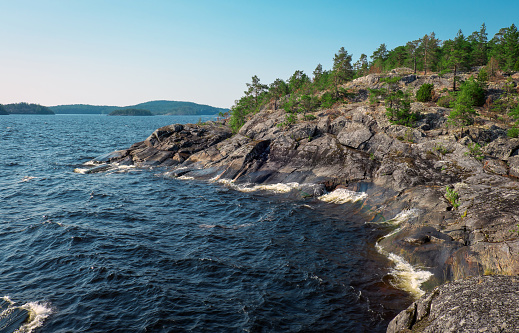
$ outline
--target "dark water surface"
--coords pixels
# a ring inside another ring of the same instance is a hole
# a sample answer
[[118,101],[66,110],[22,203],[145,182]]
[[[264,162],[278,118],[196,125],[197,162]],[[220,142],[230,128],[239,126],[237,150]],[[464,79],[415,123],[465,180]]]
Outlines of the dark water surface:
[[127,147],[146,138],[154,129],[171,123],[196,122],[199,117],[164,116],[148,117],[113,117],[85,115],[27,116],[12,115],[0,117],[0,296],[7,296],[12,307],[26,308],[31,315],[30,323],[22,327],[21,331],[50,332],[384,332],[389,320],[410,302],[410,296],[387,283],[389,262],[374,249],[375,240],[387,231],[366,223],[359,204],[329,204],[313,199],[296,199],[283,195],[262,192],[242,193],[220,184],[165,178],[160,169],[86,174],[73,173],[74,168],[98,155]]

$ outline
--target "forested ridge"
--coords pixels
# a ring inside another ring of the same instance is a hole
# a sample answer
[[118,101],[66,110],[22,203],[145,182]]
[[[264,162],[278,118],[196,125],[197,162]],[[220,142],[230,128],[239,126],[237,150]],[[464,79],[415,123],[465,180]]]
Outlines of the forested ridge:
[[125,107],[113,106],[99,106],[83,104],[65,105],[54,106],[50,107],[55,113],[60,114],[108,114],[116,110],[132,108],[133,109],[141,109],[148,110],[156,115],[212,115],[228,111],[228,109],[218,108],[206,105],[199,104],[191,102],[173,101],[160,100],[158,101],[151,101]]
[[[300,118],[310,120],[314,117],[308,113],[321,109],[329,108],[338,103],[349,103],[358,101],[363,92],[345,88],[346,83],[370,74],[386,76],[380,80],[385,84],[384,89],[367,89],[370,104],[384,102],[388,118],[395,123],[412,127],[419,115],[410,111],[410,103],[415,101],[436,103],[441,106],[452,108],[449,118],[452,122],[462,126],[471,124],[478,113],[478,106],[517,122],[519,118],[517,84],[511,76],[519,70],[519,32],[515,24],[501,29],[490,40],[486,31],[486,27],[483,23],[480,29],[466,36],[460,29],[454,38],[442,41],[437,38],[434,32],[390,50],[382,43],[369,58],[366,54],[361,54],[357,61],[353,62],[352,55],[342,46],[334,56],[332,69],[324,70],[321,64],[317,65],[311,76],[297,69],[288,80],[277,79],[268,85],[261,83],[256,74],[248,85],[244,96],[237,100],[230,111],[229,123],[235,133],[256,112],[267,107],[274,109],[280,108],[286,110],[286,121],[278,126],[286,126],[294,123]],[[394,73],[402,73],[426,76],[431,74],[451,79],[452,87],[435,92],[432,85],[425,85],[416,93],[399,89],[397,84],[402,78]],[[519,135],[519,123],[515,122],[509,132],[512,137]],[[459,72],[473,72],[471,78],[462,78]],[[494,89],[499,82],[499,89]],[[493,98],[488,98],[491,92]]]
[[125,109],[121,109],[115,110],[108,114],[110,116],[153,116],[153,114],[148,110],[131,108],[127,108]]
[[9,114],[55,114],[52,110],[47,107],[37,104],[32,104],[21,102],[23,103],[9,104],[3,105],[3,108],[0,108],[0,112],[1,114],[3,109],[5,111]]

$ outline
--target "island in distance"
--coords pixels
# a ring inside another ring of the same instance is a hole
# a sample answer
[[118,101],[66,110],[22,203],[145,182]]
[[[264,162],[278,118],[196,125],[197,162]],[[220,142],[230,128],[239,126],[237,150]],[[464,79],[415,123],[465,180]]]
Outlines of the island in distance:
[[82,104],[64,105],[53,106],[49,108],[57,114],[109,114],[114,111],[119,110],[137,109],[150,111],[154,115],[213,115],[221,113],[227,113],[229,109],[210,106],[191,102],[171,101],[160,100],[158,101],[151,101],[134,105],[122,107],[118,106],[101,106]]
[[0,114],[4,115],[7,114],[23,114],[46,115],[52,115],[56,114],[49,108],[38,104],[31,104],[21,102],[23,103],[8,104],[1,106],[0,110]]
[[108,116],[153,116],[153,112],[152,114],[149,110],[139,109],[130,108],[126,109],[121,109],[115,110],[108,114]]

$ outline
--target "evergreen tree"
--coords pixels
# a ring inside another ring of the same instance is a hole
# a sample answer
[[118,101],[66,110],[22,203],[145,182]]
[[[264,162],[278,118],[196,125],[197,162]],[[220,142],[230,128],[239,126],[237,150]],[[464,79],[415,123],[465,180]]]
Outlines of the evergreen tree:
[[388,52],[388,54],[385,63],[387,68],[390,69],[401,67],[406,65],[405,64],[407,59],[407,51],[405,46],[399,46],[394,49]]
[[280,98],[288,94],[289,92],[289,88],[285,81],[282,80],[278,78],[274,82],[270,84],[269,89],[269,93],[272,98],[274,98],[274,109],[276,110],[278,106],[277,104]]
[[460,91],[458,94],[454,103],[454,107],[448,117],[454,123],[461,126],[472,125],[474,122],[474,117],[478,115],[477,111],[472,107],[484,105],[484,91],[480,83],[471,78],[461,84]]
[[496,59],[501,69],[507,72],[510,72],[515,70],[519,70],[519,33],[516,26],[513,23],[510,27],[501,29],[493,38],[490,43],[491,50],[490,55]]
[[470,44],[471,54],[470,53],[471,63],[472,66],[483,66],[487,64],[488,60],[488,54],[487,56],[488,48],[488,35],[486,32],[486,26],[484,22],[479,31],[473,32],[471,36],[467,37]]
[[423,61],[424,76],[427,74],[427,69],[430,68],[436,59],[435,54],[439,46],[440,40],[436,39],[434,31],[429,35],[424,35],[420,40],[420,44],[418,48],[419,53],[422,57]]
[[338,89],[339,85],[352,79],[353,77],[353,69],[351,63],[352,55],[347,54],[349,53],[342,46],[334,57],[333,70],[333,76],[334,82],[336,99],[339,95],[339,91]]
[[310,79],[304,72],[300,70],[296,70],[293,75],[289,78],[288,83],[289,89],[291,94],[292,93],[296,92],[299,90],[304,86],[309,83],[310,83]]
[[416,74],[417,70],[418,47],[420,42],[419,40],[414,40],[416,41],[411,41],[406,44],[406,48],[407,54],[408,55],[407,59],[412,61],[413,66],[414,74]]
[[246,96],[253,96],[254,100],[254,107],[258,107],[259,103],[258,100],[260,95],[264,92],[265,92],[268,87],[269,86],[260,83],[260,80],[255,74],[252,78],[252,83],[246,83],[247,87],[248,87],[247,91],[245,91]]
[[454,40],[446,40],[443,46],[444,53],[445,65],[453,68],[454,75],[453,82],[453,91],[456,91],[457,71],[460,67],[468,67],[468,58],[469,54],[468,49],[468,44],[461,30],[459,30],[457,35]]
[[319,63],[316,67],[314,71],[313,72],[313,82],[318,82],[320,78],[323,73],[322,65]]
[[355,70],[357,78],[365,75],[368,73],[368,69],[369,65],[368,64],[367,55],[362,53],[358,61],[353,65],[353,69]]

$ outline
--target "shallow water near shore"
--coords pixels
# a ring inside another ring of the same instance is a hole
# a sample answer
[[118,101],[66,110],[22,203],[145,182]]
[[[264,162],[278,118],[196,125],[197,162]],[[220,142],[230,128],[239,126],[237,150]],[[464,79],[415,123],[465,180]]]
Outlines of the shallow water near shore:
[[172,331],[213,332],[385,332],[388,321],[412,301],[412,295],[392,287],[392,262],[375,248],[376,240],[392,230],[386,225],[365,222],[369,217],[359,201],[297,197],[265,186],[241,191],[225,184],[166,177],[163,170],[127,168],[123,170],[90,174],[73,173],[75,169],[95,157],[142,141],[158,127],[174,123],[197,122],[200,117],[167,116],[145,117],[110,117],[95,115],[15,116],[0,117],[0,297],[7,296],[17,306],[26,306],[33,315],[30,323],[23,326],[19,331],[56,332],[168,332]]

